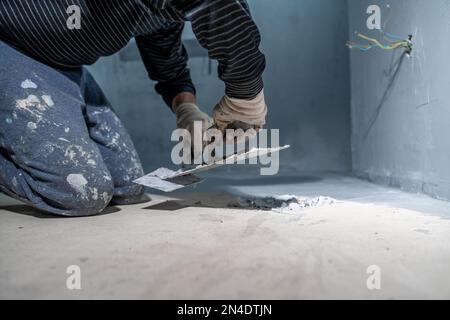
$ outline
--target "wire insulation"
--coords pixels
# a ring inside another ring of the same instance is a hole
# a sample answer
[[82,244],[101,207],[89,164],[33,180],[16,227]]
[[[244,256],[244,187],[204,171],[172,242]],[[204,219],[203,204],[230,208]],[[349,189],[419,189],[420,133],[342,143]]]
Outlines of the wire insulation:
[[383,50],[393,50],[401,48],[405,49],[405,50],[410,53],[412,49],[411,35],[407,40],[399,36],[391,34],[387,32],[380,30],[386,40],[390,43],[386,45],[381,43],[378,39],[372,38],[356,31],[356,35],[360,38],[368,42],[368,44],[360,44],[349,41],[346,44],[348,48],[352,49],[356,49],[360,51],[365,52],[369,51],[374,48],[379,48]]

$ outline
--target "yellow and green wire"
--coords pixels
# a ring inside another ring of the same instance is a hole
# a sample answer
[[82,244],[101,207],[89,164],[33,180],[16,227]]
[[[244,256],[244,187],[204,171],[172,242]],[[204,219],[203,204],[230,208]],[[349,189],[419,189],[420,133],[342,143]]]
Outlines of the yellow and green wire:
[[351,49],[356,49],[361,51],[366,52],[374,48],[379,48],[383,50],[393,50],[397,49],[402,48],[406,50],[406,52],[410,53],[412,49],[412,36],[410,36],[406,39],[391,34],[383,31],[380,31],[383,33],[384,37],[389,43],[388,45],[382,44],[378,39],[372,38],[360,33],[356,33],[358,37],[368,42],[368,44],[360,44],[349,41],[347,42],[347,46]]

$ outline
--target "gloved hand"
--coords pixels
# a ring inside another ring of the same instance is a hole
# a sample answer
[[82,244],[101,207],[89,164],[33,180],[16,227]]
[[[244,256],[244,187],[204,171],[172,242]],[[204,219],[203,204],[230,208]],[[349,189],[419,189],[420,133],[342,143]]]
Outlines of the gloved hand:
[[[213,121],[206,113],[202,112],[196,104],[192,103],[183,103],[174,108],[177,119],[177,127],[181,129],[185,129],[189,131],[191,135],[192,147],[193,149],[194,125],[194,121],[202,121],[201,132],[196,132],[195,134],[203,138],[203,133],[207,130],[213,125]],[[196,154],[202,152],[202,150],[198,150],[192,149],[193,153],[192,155],[194,159],[195,159],[202,154]]]
[[[254,99],[250,100],[236,99],[225,96],[222,99],[215,107],[213,113],[214,122],[217,128],[225,134],[225,143],[229,144],[236,143],[241,143],[245,142],[246,138],[251,138],[256,136],[257,131],[261,129],[266,122],[267,108],[264,98],[264,91],[261,91]],[[235,131],[233,136],[228,136],[226,130],[227,129],[242,129],[243,131]]]
[[[247,100],[231,98],[225,95],[222,99],[216,106],[213,111],[214,122],[217,128],[225,134],[227,128],[237,129],[241,129],[245,132],[250,128],[255,129],[252,135],[256,135],[256,132],[262,128],[265,123],[265,119],[267,114],[267,107],[265,103],[263,89],[253,100]],[[244,136],[236,136],[237,141],[233,142],[243,142]],[[233,143],[229,137],[225,137],[226,143]]]
[[202,112],[196,104],[192,103],[183,103],[177,106],[175,111],[177,119],[177,127],[188,130],[192,135],[193,131],[194,121],[202,121],[202,133],[209,129],[213,125],[213,121],[206,113]]

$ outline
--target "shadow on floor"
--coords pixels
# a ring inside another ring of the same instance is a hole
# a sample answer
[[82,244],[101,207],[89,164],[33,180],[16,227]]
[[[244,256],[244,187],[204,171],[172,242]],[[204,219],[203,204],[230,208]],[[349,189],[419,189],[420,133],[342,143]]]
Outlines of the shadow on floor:
[[163,202],[153,205],[143,208],[143,209],[147,210],[168,211],[175,211],[190,207],[194,207],[192,205],[188,205],[184,204],[182,200],[168,200]]
[[221,193],[180,193],[175,196],[178,199],[172,199],[142,208],[146,210],[167,211],[174,212],[186,208],[204,208],[227,209],[235,209],[253,211],[267,211],[284,206],[292,202],[291,200],[286,201],[282,200],[278,200],[272,197],[264,197],[246,196],[242,194],[238,195],[223,192]]
[[[260,176],[247,179],[242,177],[242,175],[236,174],[241,179],[232,179],[220,176],[204,176],[208,179],[203,183],[197,185],[195,189],[189,188],[182,189],[169,195],[175,199],[168,200],[142,208],[143,210],[166,211],[174,212],[188,207],[199,208],[234,209],[255,211],[256,210],[270,211],[274,207],[272,202],[267,203],[266,198],[262,197],[257,197],[238,191],[229,189],[230,186],[248,186],[281,185],[293,185],[313,183],[322,181],[323,177],[313,176]],[[166,193],[148,189],[150,193],[166,196]]]
[[[198,187],[194,190],[190,189],[185,189],[171,195],[172,199],[141,208],[145,210],[164,211],[174,212],[188,207],[201,208],[234,209],[254,211],[258,210],[269,211],[278,206],[279,208],[279,203],[274,202],[270,199],[262,197],[256,197],[235,190],[231,191],[226,189],[229,185],[236,186],[252,186],[298,184],[303,184],[319,182],[324,178],[313,176],[263,176],[259,177],[246,179],[233,179],[218,177],[207,178],[210,182],[203,187]],[[0,210],[2,210],[43,219],[51,219],[66,218],[66,217],[50,214],[27,205],[23,204],[12,204],[0,206]],[[109,206],[100,215],[104,215],[114,213],[120,211],[119,207]],[[153,192],[156,194],[168,195],[164,193]]]
[[[75,217],[70,217],[58,215],[51,214],[34,208],[30,206],[23,204],[18,204],[16,205],[10,205],[0,206],[0,211],[2,210],[28,216],[31,216],[42,219],[56,219],[77,218]],[[120,211],[120,208],[113,206],[109,206],[101,213],[95,216],[106,215]]]

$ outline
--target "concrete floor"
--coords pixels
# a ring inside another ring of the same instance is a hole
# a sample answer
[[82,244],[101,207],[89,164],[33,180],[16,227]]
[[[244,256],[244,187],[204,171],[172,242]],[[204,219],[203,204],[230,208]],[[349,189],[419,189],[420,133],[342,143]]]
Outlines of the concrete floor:
[[[426,298],[450,299],[450,203],[375,185],[349,177],[334,175],[297,176],[286,173],[272,178],[246,178],[242,175],[233,180],[212,176],[206,184],[170,196],[155,194],[151,203],[124,207],[108,207],[108,214],[94,217],[71,219],[47,216],[6,197],[0,198],[0,298],[160,298],[207,299],[225,298],[236,299],[363,298],[375,299]],[[293,194],[301,196],[330,196],[343,202],[335,205],[309,209],[299,214],[286,214],[227,208],[227,204],[238,195],[263,196],[277,194]],[[66,285],[68,265],[78,265],[81,269],[81,290],[67,290]],[[381,289],[372,291],[367,288],[367,268],[372,265],[380,266],[381,274]]]

